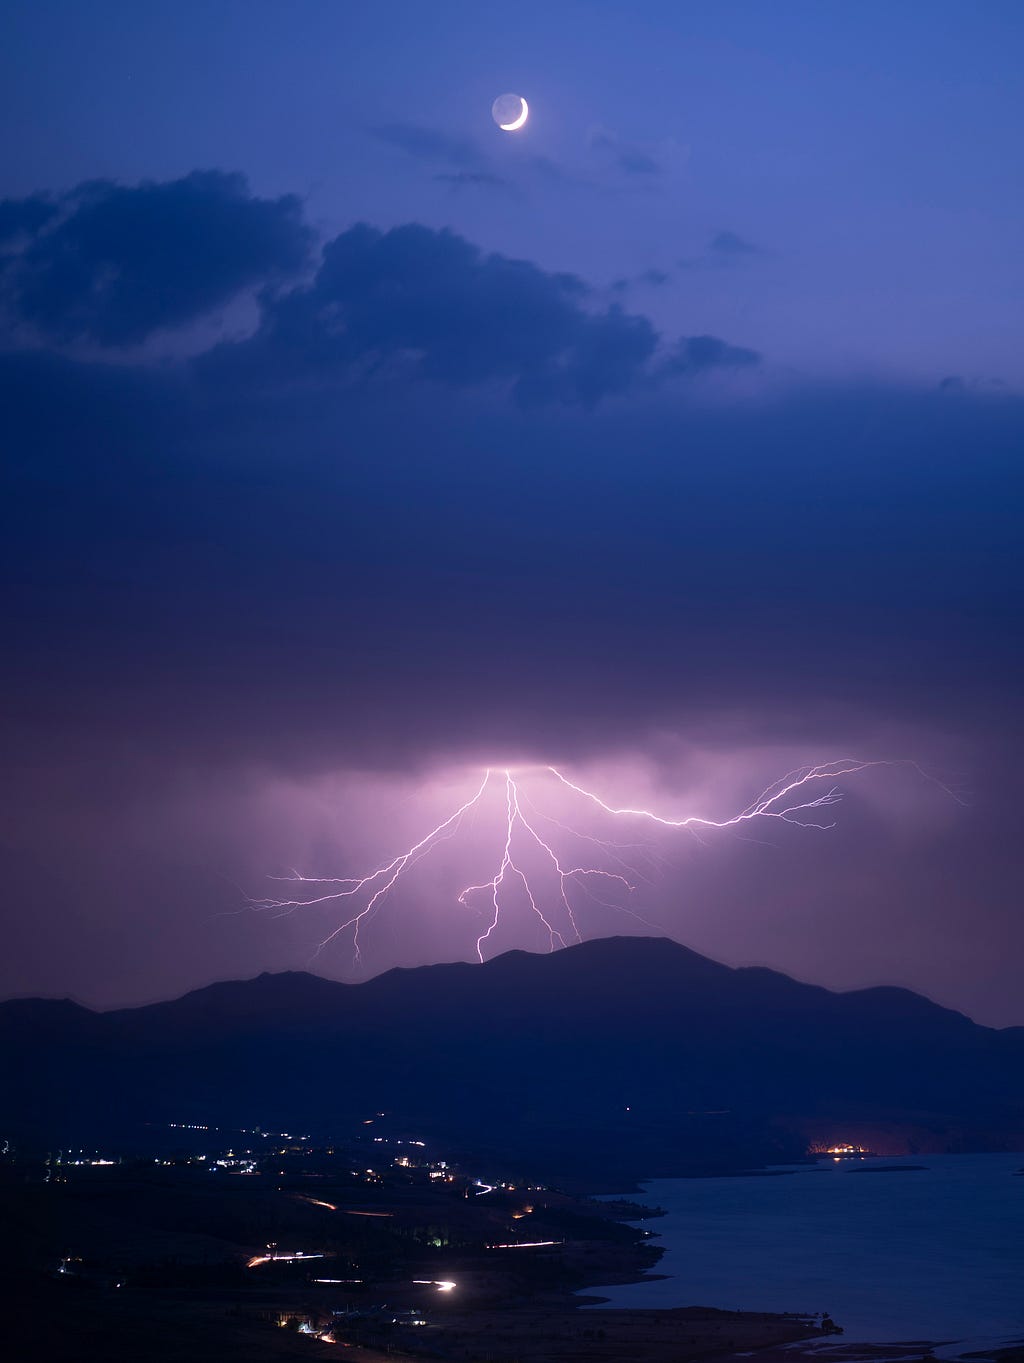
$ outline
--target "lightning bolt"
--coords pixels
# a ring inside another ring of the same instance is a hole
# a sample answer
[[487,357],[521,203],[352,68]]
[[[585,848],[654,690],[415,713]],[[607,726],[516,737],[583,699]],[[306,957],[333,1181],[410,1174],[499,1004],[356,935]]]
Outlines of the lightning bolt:
[[[497,871],[491,881],[466,887],[458,897],[460,903],[466,906],[471,896],[479,892],[487,892],[493,906],[493,916],[490,924],[477,940],[476,947],[480,961],[484,961],[483,946],[500,921],[500,892],[509,873],[517,877],[521,883],[531,910],[548,932],[551,950],[568,945],[565,939],[551,924],[539,906],[526,873],[513,859],[512,847],[516,826],[520,824],[529,829],[520,809],[518,788],[511,772],[505,770],[506,820],[503,855]],[[570,909],[566,903],[575,936],[581,940]]]
[[[574,783],[552,766],[545,769],[566,787],[590,801],[610,815],[642,817],[667,828],[707,828],[726,829],[757,819],[776,819],[806,827],[825,829],[835,827],[834,819],[826,823],[799,817],[807,812],[828,808],[842,800],[842,792],[835,785],[815,797],[803,798],[800,792],[818,780],[834,780],[842,776],[858,773],[872,767],[894,765],[890,762],[859,762],[852,759],[839,759],[829,763],[796,769],[768,787],[742,811],[723,820],[714,820],[701,815],[687,815],[677,819],[666,818],[648,809],[612,806],[593,793]],[[796,797],[791,805],[785,802],[792,796]]]
[[[645,821],[668,830],[686,830],[698,838],[704,830],[733,830],[758,821],[776,821],[819,831],[835,828],[835,819],[824,814],[843,799],[838,780],[878,767],[910,766],[960,802],[959,797],[912,761],[840,759],[795,769],[768,786],[742,810],[720,819],[693,812],[672,818],[652,809],[615,805],[569,778],[554,766],[528,768],[521,774],[510,768],[487,768],[474,793],[416,843],[366,876],[338,878],[309,877],[295,871],[281,880],[308,888],[301,897],[249,899],[250,908],[288,914],[297,910],[352,901],[355,908],[318,944],[313,958],[343,935],[350,932],[355,966],[361,963],[361,931],[405,875],[441,843],[457,836],[468,813],[482,805],[490,788],[502,791],[498,861],[492,878],[463,888],[456,897],[459,906],[483,915],[485,923],[475,942],[478,959],[483,962],[487,945],[516,896],[545,930],[551,952],[583,938],[579,923],[580,896],[657,928],[626,903],[649,877],[634,866],[636,859],[651,864],[655,859],[651,844],[607,841],[555,819],[527,794],[523,783],[540,772],[607,816]],[[556,834],[540,831],[540,822],[567,838],[588,843],[602,864],[581,863],[556,848]]]
[[287,879],[304,884],[337,886],[341,888],[301,900],[282,900],[268,899],[252,901],[252,907],[279,910],[283,912],[354,897],[367,892],[369,897],[365,905],[331,932],[317,947],[316,955],[343,933],[351,929],[356,963],[361,961],[360,928],[410,865],[414,864],[438,842],[456,833],[464,815],[480,801],[491,778],[491,771],[487,770],[477,792],[443,822],[430,831],[426,836],[388,864],[361,878],[311,878],[295,873]]

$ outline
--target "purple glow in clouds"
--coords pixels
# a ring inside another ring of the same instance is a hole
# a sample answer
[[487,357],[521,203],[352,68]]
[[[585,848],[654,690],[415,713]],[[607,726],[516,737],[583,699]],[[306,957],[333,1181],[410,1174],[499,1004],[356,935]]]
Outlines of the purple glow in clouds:
[[[925,776],[916,763],[905,761],[867,761],[845,758],[793,770],[772,784],[740,811],[718,819],[694,812],[671,818],[648,808],[613,805],[552,767],[486,768],[476,789],[451,814],[387,863],[362,877],[310,877],[295,871],[283,880],[311,888],[304,898],[267,898],[250,900],[252,908],[287,913],[327,905],[356,907],[319,942],[315,955],[349,933],[356,966],[361,962],[361,934],[402,878],[440,845],[458,836],[468,816],[493,811],[500,840],[497,864],[489,878],[462,887],[456,902],[482,920],[475,944],[476,957],[483,963],[488,944],[506,915],[523,908],[543,928],[550,952],[585,939],[579,916],[590,902],[629,916],[655,931],[658,926],[642,916],[633,905],[642,884],[656,872],[657,852],[651,841],[623,843],[599,837],[557,819],[540,806],[550,807],[553,783],[600,810],[603,816],[676,830],[684,829],[699,837],[701,831],[738,829],[745,824],[774,821],[823,831],[835,826],[834,820],[820,815],[843,799],[835,780],[874,768],[909,766]],[[580,860],[579,844],[587,844],[589,860]],[[500,814],[494,809],[500,793]]]

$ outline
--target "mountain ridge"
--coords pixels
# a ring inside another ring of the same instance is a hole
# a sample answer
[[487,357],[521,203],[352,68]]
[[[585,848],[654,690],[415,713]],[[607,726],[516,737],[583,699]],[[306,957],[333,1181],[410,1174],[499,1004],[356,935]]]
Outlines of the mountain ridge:
[[479,966],[462,962],[394,970],[353,985],[302,972],[265,972],[249,980],[214,983],[169,1001],[99,1013],[62,1001],[16,1000],[0,1005],[0,1121],[9,1129],[88,1137],[144,1124],[190,1121],[237,1127],[288,1122],[305,1130],[347,1130],[374,1111],[388,1110],[409,1130],[530,1156],[544,1167],[571,1158],[613,1159],[624,1168],[665,1171],[691,1161],[787,1156],[824,1132],[860,1129],[903,1131],[903,1141],[936,1148],[998,1148],[1024,1144],[1024,1029],[991,1029],[908,990],[884,986],[839,993],[760,967],[726,967],[666,938],[603,938],[548,955],[512,951]]
[[729,966],[703,956],[671,938],[660,936],[614,936],[589,940],[552,953],[512,949],[482,963],[461,961],[431,963],[417,966],[397,966],[364,980],[339,981],[307,970],[262,971],[253,976],[210,982],[165,999],[108,1008],[95,1007],[71,997],[23,996],[0,1000],[0,1019],[8,1009],[71,1010],[97,1017],[128,1016],[148,1010],[170,1007],[217,993],[289,980],[340,991],[366,988],[382,981],[447,971],[488,971],[502,963],[532,960],[545,961],[564,957],[567,952],[577,956],[608,943],[616,953],[629,952],[636,943],[660,943],[720,972],[765,978],[837,998],[887,997],[907,999],[941,1013],[954,1016],[988,1032],[1024,1034],[1024,1024],[995,1027],[977,1022],[964,1013],[905,986],[882,984],[839,989],[799,979],[772,967],[761,965]]

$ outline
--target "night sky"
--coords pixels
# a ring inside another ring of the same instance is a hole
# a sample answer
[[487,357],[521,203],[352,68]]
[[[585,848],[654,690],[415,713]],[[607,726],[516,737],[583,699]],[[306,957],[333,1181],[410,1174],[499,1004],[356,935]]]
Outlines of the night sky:
[[[991,1025],[1022,1024],[1021,617],[1024,424],[1024,11],[1017,3],[536,4],[78,3],[8,6],[0,65],[0,407],[2,430],[4,928],[0,995],[68,994],[99,1007],[163,998],[213,980],[304,966],[333,921],[318,911],[280,918],[248,908],[280,874],[348,876],[390,860],[471,793],[481,764],[561,767],[613,804],[728,815],[793,766],[847,756],[916,761],[845,778],[834,830],[777,826],[659,838],[632,918],[597,908],[589,932],[660,931],[729,964],[763,963],[830,987],[902,983]],[[473,956],[480,916],[455,898],[501,833],[485,810],[367,928],[362,971]],[[500,133],[489,106],[505,90],[530,100],[524,129]],[[515,904],[493,947],[544,947]],[[320,974],[359,979],[343,941],[314,959]],[[588,833],[630,841],[638,829],[592,819]]]

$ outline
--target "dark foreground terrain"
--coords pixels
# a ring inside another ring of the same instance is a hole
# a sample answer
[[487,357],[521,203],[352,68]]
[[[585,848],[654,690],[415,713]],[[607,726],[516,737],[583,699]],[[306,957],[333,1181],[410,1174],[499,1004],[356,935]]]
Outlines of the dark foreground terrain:
[[452,965],[393,972],[354,987],[294,973],[211,987],[166,1004],[99,1015],[69,1002],[29,1000],[0,1005],[0,1274],[10,1306],[0,1318],[2,1362],[268,1359],[338,1355],[370,1361],[396,1355],[485,1363],[643,1359],[653,1363],[791,1349],[832,1329],[818,1302],[778,1302],[782,1315],[724,1313],[705,1303],[670,1311],[586,1311],[586,1289],[636,1279],[657,1264],[656,1223],[646,1209],[590,1201],[587,1192],[626,1190],[642,1177],[730,1172],[803,1156],[808,1145],[855,1140],[878,1152],[1019,1148],[1023,1129],[1024,1029],[990,1030],[905,991],[880,989],[837,994],[764,970],[730,970],[663,939],[598,940],[545,957],[513,952],[480,966]]
[[452,1360],[647,1360],[664,1363],[783,1345],[819,1335],[819,1322],[807,1317],[724,1312],[698,1307],[679,1310],[589,1312],[576,1292],[590,1283],[634,1280],[657,1262],[648,1209],[629,1204],[608,1206],[546,1188],[492,1185],[452,1171],[442,1161],[378,1155],[373,1173],[363,1162],[367,1150],[318,1150],[294,1144],[260,1157],[256,1172],[237,1173],[197,1155],[109,1165],[42,1164],[42,1177],[26,1180],[8,1168],[0,1208],[5,1228],[0,1263],[11,1303],[0,1326],[0,1354],[6,1363],[94,1360],[260,1361],[343,1356],[368,1363],[401,1355]]
[[66,1001],[23,1000],[0,1004],[0,1135],[48,1141],[56,1130],[75,1142],[108,1139],[144,1122],[195,1122],[242,1126],[259,1114],[277,1114],[306,1131],[328,1135],[376,1110],[399,1111],[410,1126],[453,1149],[459,1142],[545,1176],[627,1186],[627,1180],[798,1158],[809,1143],[854,1138],[879,1154],[1020,1148],[1024,1138],[1024,1028],[990,1029],[905,990],[880,988],[838,994],[768,970],[727,968],[663,938],[594,940],[548,956],[511,952],[481,965],[454,964],[394,971],[354,986],[298,973],[209,986],[173,1002],[100,1015]]

